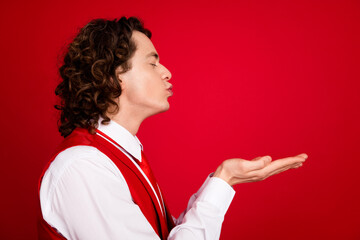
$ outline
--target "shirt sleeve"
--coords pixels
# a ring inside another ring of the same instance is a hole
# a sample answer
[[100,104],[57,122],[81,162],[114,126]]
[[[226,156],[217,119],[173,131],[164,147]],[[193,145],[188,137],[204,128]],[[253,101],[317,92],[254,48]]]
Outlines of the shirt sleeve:
[[[66,239],[129,239],[158,240],[159,238],[139,208],[133,201],[126,182],[122,174],[111,160],[95,148],[84,146],[78,146],[66,150],[59,154],[46,172],[42,181],[40,192],[41,209],[45,220],[59,231]],[[208,239],[219,239],[221,227],[225,214],[235,193],[231,186],[219,178],[209,176],[199,190],[191,197],[187,208],[176,221],[177,226],[171,231],[168,239],[175,240]]]
[[212,240],[219,239],[223,220],[226,212],[235,194],[235,192],[230,185],[220,178],[214,177],[210,174],[204,183],[198,191],[198,192],[192,195],[184,212],[180,214],[179,218],[175,221],[177,225],[170,233],[168,239],[174,240],[189,239],[187,240],[197,239]]

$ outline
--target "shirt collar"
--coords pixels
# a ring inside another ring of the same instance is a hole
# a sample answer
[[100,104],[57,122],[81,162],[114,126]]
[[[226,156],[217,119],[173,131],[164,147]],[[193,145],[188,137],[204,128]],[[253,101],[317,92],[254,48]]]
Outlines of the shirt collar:
[[141,143],[137,137],[132,135],[129,131],[119,124],[114,121],[110,120],[110,122],[106,125],[100,122],[104,119],[100,118],[98,124],[99,122],[98,129],[101,131],[111,138],[123,148],[134,157],[141,162],[141,152],[143,148],[142,144]]

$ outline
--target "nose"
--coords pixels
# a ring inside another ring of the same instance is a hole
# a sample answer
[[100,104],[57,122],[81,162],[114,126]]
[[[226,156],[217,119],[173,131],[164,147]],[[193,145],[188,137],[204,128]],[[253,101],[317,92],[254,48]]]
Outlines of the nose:
[[164,66],[163,65],[163,70],[164,68],[162,75],[162,79],[167,80],[165,81],[169,81],[172,77],[172,75],[170,71]]

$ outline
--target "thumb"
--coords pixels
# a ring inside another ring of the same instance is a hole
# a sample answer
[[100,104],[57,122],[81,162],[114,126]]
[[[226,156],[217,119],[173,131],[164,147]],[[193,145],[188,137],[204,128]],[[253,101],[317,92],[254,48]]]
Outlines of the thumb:
[[267,155],[268,156],[259,156],[251,160],[251,161],[255,161],[261,159],[262,159],[269,162],[272,160],[271,156]]
[[244,161],[244,164],[248,171],[252,171],[261,169],[265,167],[270,163],[272,159],[271,156],[259,156],[250,161]]

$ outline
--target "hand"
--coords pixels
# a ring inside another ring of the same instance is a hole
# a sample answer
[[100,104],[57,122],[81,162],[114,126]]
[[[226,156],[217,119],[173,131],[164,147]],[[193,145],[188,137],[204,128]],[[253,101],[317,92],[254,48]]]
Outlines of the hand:
[[307,154],[303,153],[296,156],[284,158],[273,161],[270,156],[257,157],[250,161],[238,158],[229,159],[224,161],[217,169],[212,177],[218,177],[226,181],[232,186],[241,183],[261,181],[273,175],[280,173],[289,169],[301,167],[304,161],[308,158]]

